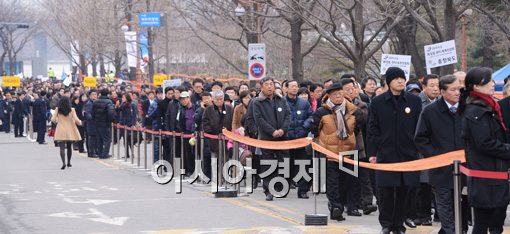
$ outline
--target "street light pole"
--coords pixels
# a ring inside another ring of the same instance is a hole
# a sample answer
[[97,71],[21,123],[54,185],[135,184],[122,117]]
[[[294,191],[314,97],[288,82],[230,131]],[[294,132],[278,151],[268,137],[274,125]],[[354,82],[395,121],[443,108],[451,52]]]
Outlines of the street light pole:
[[134,21],[135,26],[136,36],[137,54],[137,65],[136,78],[139,85],[141,85],[142,80],[141,77],[141,55],[140,46],[139,41],[140,43],[139,36],[139,31],[138,16],[139,15],[135,14],[135,23]]

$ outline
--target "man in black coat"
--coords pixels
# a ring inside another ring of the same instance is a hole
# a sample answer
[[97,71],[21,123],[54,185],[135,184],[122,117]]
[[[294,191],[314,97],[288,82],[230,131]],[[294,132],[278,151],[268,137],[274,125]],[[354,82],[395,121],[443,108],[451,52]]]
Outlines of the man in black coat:
[[39,92],[39,96],[35,101],[33,105],[33,127],[35,132],[37,132],[37,139],[36,141],[40,144],[46,144],[45,139],[47,117],[47,115],[49,108],[49,103],[45,96],[46,96],[46,92],[44,91]]
[[109,92],[108,89],[101,90],[101,95],[97,101],[93,102],[92,113],[92,117],[95,122],[97,134],[97,140],[98,158],[105,159],[109,157],[109,152],[112,139],[111,132],[112,123],[115,117],[114,114],[114,107],[112,102],[108,96]]
[[[499,101],[498,100],[499,105],[500,105],[504,123],[507,128],[510,128],[510,96],[509,96],[505,98]],[[507,138],[510,142],[510,130],[508,131],[507,132]],[[507,85],[504,86],[510,91],[509,87],[507,87]],[[510,143],[509,141],[508,143]]]
[[25,95],[22,93],[18,93],[15,98],[14,105],[14,110],[12,116],[12,123],[14,126],[14,133],[15,137],[24,137],[23,133],[24,131],[24,127],[23,118],[26,114],[25,107],[25,105],[23,101]]
[[[422,110],[420,98],[411,94],[404,92],[405,86],[405,73],[401,68],[391,67],[386,72],[386,82],[389,87],[387,92],[374,98],[369,108],[369,112],[367,134],[367,151],[370,163],[394,163],[412,161],[418,159],[418,152],[414,140],[415,131],[419,116]],[[378,191],[379,207],[380,212],[379,217],[379,221],[382,227],[381,233],[405,233],[404,221],[407,213],[405,202],[409,194],[410,187],[419,185],[419,172],[398,172],[376,171],[376,183]]]
[[[273,78],[265,78],[261,81],[262,91],[257,99],[253,100],[253,117],[258,130],[258,139],[262,140],[279,141],[286,140],[286,135],[289,131],[291,120],[291,115],[290,110],[286,101],[284,98],[274,93],[275,88]],[[261,159],[282,161],[289,156],[288,152],[283,150],[272,150],[262,149],[262,155]],[[269,175],[263,178],[263,186],[267,201],[273,200],[273,194],[270,193],[269,188],[269,182],[277,176],[276,170]],[[261,165],[262,172],[267,171],[270,167],[270,165]]]
[[[440,92],[442,97],[424,108],[418,122],[415,138],[416,145],[420,154],[424,157],[429,157],[453,151],[464,149],[464,142],[461,135],[462,125],[462,119],[460,113],[458,112],[461,86],[459,80],[453,75],[448,75],[440,78],[439,83]],[[441,230],[439,233],[455,233],[453,190],[453,177],[451,165],[439,168],[431,169],[429,175],[429,182],[432,187],[435,196],[438,214],[441,222]],[[468,232],[466,227],[464,231]]]
[[87,149],[88,157],[89,157],[93,158],[98,157],[98,151],[97,144],[98,146],[97,130],[95,122],[92,115],[93,104],[97,99],[97,90],[93,89],[89,91],[89,100],[85,104],[84,108],[84,112],[87,140]]
[[6,133],[10,133],[11,123],[11,114],[13,110],[13,103],[10,92],[5,94],[5,98],[3,101],[3,111],[4,115],[3,120],[3,131]]

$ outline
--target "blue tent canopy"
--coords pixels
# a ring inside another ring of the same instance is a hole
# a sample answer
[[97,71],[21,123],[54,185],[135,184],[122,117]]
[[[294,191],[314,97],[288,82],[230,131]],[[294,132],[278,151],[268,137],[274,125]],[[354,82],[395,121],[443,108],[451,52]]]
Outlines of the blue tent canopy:
[[510,64],[507,64],[507,65],[503,67],[497,71],[493,73],[492,78],[496,83],[496,91],[501,91],[503,87],[504,84],[503,83],[504,79],[510,75]]

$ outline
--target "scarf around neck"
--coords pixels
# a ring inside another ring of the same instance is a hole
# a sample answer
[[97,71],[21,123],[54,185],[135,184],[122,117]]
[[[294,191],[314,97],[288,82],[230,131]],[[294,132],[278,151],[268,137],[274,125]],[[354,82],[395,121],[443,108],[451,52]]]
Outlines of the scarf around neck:
[[507,130],[507,129],[504,123],[500,106],[490,95],[483,94],[475,91],[471,91],[469,95],[472,97],[475,97],[480,99],[483,101],[493,109],[497,116],[500,123],[505,131]]
[[344,140],[348,138],[348,128],[345,122],[344,117],[346,110],[346,102],[345,98],[341,105],[335,105],[329,98],[326,102],[326,105],[335,113],[336,119],[336,124],[337,128],[336,133],[338,138],[342,140]]

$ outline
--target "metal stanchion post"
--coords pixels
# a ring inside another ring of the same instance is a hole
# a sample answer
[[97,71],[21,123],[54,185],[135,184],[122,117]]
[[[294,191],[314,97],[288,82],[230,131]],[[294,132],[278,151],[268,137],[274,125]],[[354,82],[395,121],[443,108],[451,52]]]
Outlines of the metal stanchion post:
[[[111,144],[112,158],[115,158],[115,152],[114,148],[115,150],[115,145],[113,144]],[[116,125],[112,124],[111,132],[111,136],[114,136],[115,126]]]
[[124,129],[124,135],[123,137],[125,150],[124,151],[125,153],[124,158],[124,162],[127,162],[128,152],[128,143],[127,136],[128,132],[127,127],[128,129],[127,125]]
[[159,139],[158,144],[159,142],[158,148],[159,146],[158,155],[158,159],[161,160],[162,160],[162,134],[160,129],[159,131]]
[[176,152],[176,146],[175,131],[173,131],[172,138],[172,160],[171,164],[174,170],[174,176],[176,172],[179,172],[180,168],[176,168],[175,160],[176,154],[175,156]]
[[461,216],[462,218],[461,209],[461,180],[460,165],[460,161],[455,159],[454,164],[453,178],[454,180],[454,205],[455,227],[455,234],[461,234],[462,232],[462,223]]
[[[186,165],[187,166],[185,162],[185,158],[186,156],[184,152],[184,140],[182,134],[181,136],[181,150],[180,154],[181,152],[180,158],[181,158],[180,162],[181,162],[179,166],[179,169],[182,168],[186,169]],[[185,173],[188,173],[188,171],[185,171]]]
[[312,190],[314,198],[314,213],[312,214],[305,214],[305,226],[323,226],[328,224],[328,215],[326,214],[318,214],[317,211],[317,193],[319,193],[320,176],[319,175],[320,159],[316,156],[316,152],[312,147],[312,154],[313,176],[313,186]]
[[[239,147],[239,143],[236,141],[234,141],[233,150],[233,156],[234,160],[239,161],[240,163]],[[235,189],[236,190],[238,195],[240,194],[240,183],[238,183],[234,185]],[[233,172],[233,176],[235,179],[238,175],[238,171],[241,169],[236,167],[234,168],[236,168]]]
[[141,147],[142,135],[139,128],[138,130],[137,128],[137,133],[136,131],[137,137],[137,144],[136,142],[137,146],[137,167],[140,167],[140,163]]
[[117,147],[117,160],[119,160],[121,156],[120,155],[120,141],[119,143],[120,137],[119,138],[120,134],[120,130],[119,126],[121,125],[117,125],[117,133],[116,137]]
[[131,150],[132,148],[131,152],[132,156],[131,154],[131,164],[134,164],[134,155],[135,157],[134,148],[134,138],[135,134],[134,136],[135,133],[134,128],[136,127],[132,127],[131,130],[131,135],[130,139],[131,137],[130,141],[131,145],[130,147],[132,147]]
[[147,132],[144,132],[144,137],[145,135],[144,140],[144,169],[147,170],[147,149],[148,151],[147,146]]
[[154,151],[155,147],[155,139],[154,134],[151,134],[152,143],[153,145],[152,150],[153,148],[152,152],[152,156],[153,162],[154,163],[155,156],[154,153],[155,149]]

